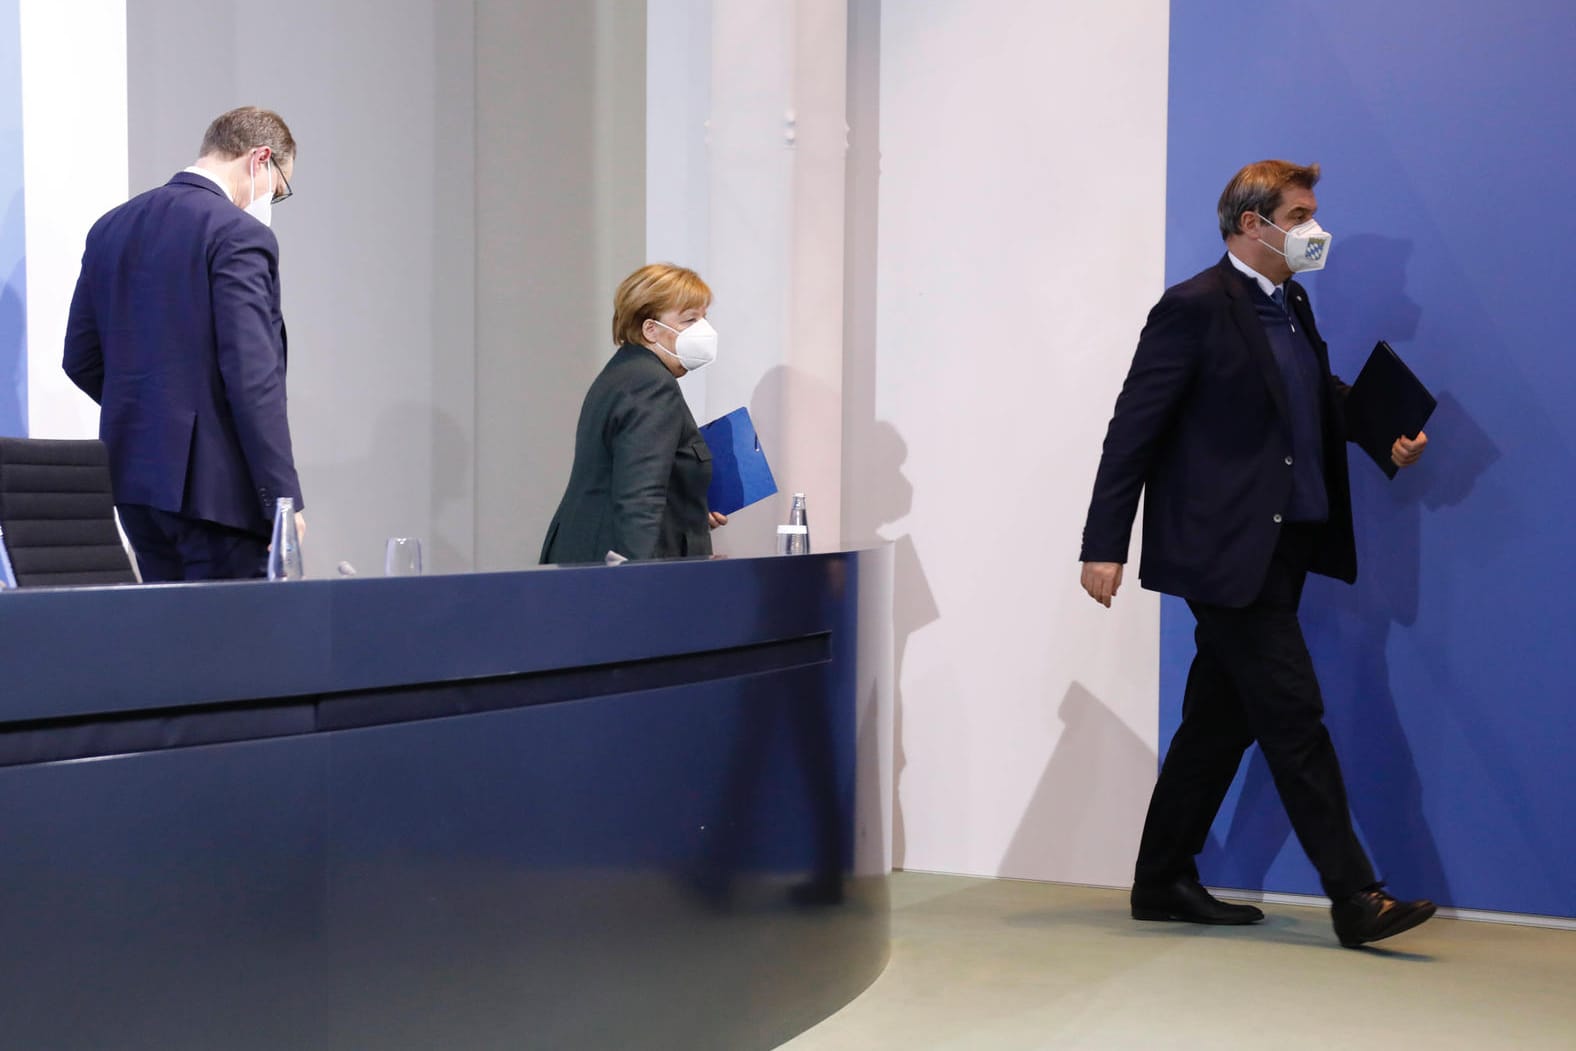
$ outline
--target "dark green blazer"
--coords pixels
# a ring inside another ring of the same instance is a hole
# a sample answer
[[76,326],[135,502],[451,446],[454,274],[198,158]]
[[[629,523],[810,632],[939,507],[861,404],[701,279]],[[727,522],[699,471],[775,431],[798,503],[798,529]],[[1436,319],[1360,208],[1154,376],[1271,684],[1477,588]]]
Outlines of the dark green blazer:
[[558,564],[602,562],[610,549],[631,560],[709,556],[712,550],[706,497],[712,474],[711,455],[674,378],[654,352],[640,345],[625,343],[592,383],[582,406],[576,432],[574,460],[566,490],[544,540],[539,561]]

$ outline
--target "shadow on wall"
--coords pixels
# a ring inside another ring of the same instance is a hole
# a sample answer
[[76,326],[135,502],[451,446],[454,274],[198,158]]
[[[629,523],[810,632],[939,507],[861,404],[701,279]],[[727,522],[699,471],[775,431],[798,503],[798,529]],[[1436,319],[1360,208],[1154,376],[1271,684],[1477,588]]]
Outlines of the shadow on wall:
[[[1315,301],[1322,308],[1317,318],[1321,332],[1338,357],[1360,350],[1359,362],[1365,359],[1376,340],[1383,339],[1395,345],[1409,342],[1417,335],[1423,308],[1407,294],[1406,268],[1413,252],[1412,241],[1371,234],[1359,234],[1341,239],[1337,264],[1318,273]],[[1354,375],[1343,377],[1350,383]]]
[[905,763],[903,749],[903,665],[908,642],[917,631],[940,619],[940,612],[929,584],[913,537],[896,525],[912,511],[913,485],[901,470],[908,454],[906,441],[891,423],[874,419],[867,421],[845,421],[844,444],[852,453],[845,467],[857,482],[858,498],[845,507],[845,545],[853,547],[889,541],[893,546],[893,776],[894,782],[892,848],[893,866],[903,868],[906,842],[901,787]]
[[[1381,878],[1393,881],[1404,894],[1454,900],[1436,840],[1427,822],[1421,780],[1391,684],[1389,653],[1393,627],[1411,627],[1418,620],[1422,550],[1422,511],[1465,501],[1476,479],[1498,459],[1498,450],[1452,395],[1443,391],[1427,429],[1435,443],[1419,465],[1389,480],[1360,452],[1349,457],[1360,576],[1354,586],[1311,576],[1303,607],[1303,621],[1317,660],[1321,650],[1341,653],[1340,661],[1320,661],[1318,670],[1327,708],[1326,717],[1345,771],[1351,808]],[[1321,300],[1330,307],[1321,329],[1334,349],[1360,348],[1361,361],[1376,338],[1401,344],[1415,337],[1422,310],[1405,292],[1409,242],[1361,234],[1345,241],[1340,267],[1321,277]],[[1262,754],[1254,747],[1224,843],[1212,837],[1200,861],[1210,883],[1259,888],[1292,832]],[[1381,792],[1361,787],[1375,772],[1385,789]]]
[[[770,368],[752,390],[748,408],[778,487],[779,493],[731,515],[728,524],[714,534],[714,545],[719,553],[744,558],[775,553],[776,525],[787,522],[792,493],[805,491],[813,551],[827,550],[833,536],[843,530],[826,528],[825,510],[832,502],[795,472],[795,463],[787,452],[786,414],[791,413],[799,420],[837,420],[841,411],[841,397],[825,384],[789,366],[779,365]],[[855,546],[851,537],[843,536],[843,548]],[[820,531],[817,527],[818,513],[822,514]]]
[[[719,553],[741,557],[759,556],[775,553],[775,526],[787,521],[791,492],[805,490],[803,480],[790,476],[790,464],[785,452],[783,417],[788,405],[793,404],[792,410],[818,419],[836,415],[837,399],[825,385],[800,377],[795,378],[790,392],[790,368],[779,364],[767,370],[750,394],[749,411],[779,490],[777,494],[734,513],[726,526],[714,533],[714,546]],[[807,491],[807,502],[813,550],[816,536],[817,493]]]
[[0,223],[0,250],[12,245],[17,246],[17,261],[0,285],[0,435],[26,437],[26,389],[25,260],[21,255],[23,213],[21,192],[16,192],[7,205],[4,218]]
[[[1082,684],[1074,681],[1065,692],[1056,713],[1064,727],[997,872],[1003,877],[1045,880],[1071,878],[1069,867],[1100,857],[1136,857],[1139,832],[1153,783],[1157,757],[1154,750],[1104,703]],[[1136,815],[1131,825],[1112,825],[1112,813]],[[1110,881],[1118,886],[1127,880],[1126,872],[1110,874]],[[1100,799],[1099,807],[1090,806],[1091,797]]]

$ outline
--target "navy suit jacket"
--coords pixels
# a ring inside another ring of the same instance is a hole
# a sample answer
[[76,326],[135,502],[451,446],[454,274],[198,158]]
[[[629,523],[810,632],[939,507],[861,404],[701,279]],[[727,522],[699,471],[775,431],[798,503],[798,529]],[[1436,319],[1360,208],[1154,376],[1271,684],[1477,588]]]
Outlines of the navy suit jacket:
[[90,230],[67,325],[63,367],[72,380],[101,406],[100,436],[107,445],[116,503],[137,504],[267,535],[277,497],[290,497],[303,506],[288,428],[285,385],[286,335],[280,307],[277,239],[269,228],[236,206],[210,179],[186,171],[104,215]]
[[[1212,605],[1239,607],[1250,604],[1262,588],[1292,491],[1292,439],[1286,385],[1255,306],[1256,284],[1224,258],[1216,265],[1167,290],[1150,313],[1107,432],[1083,537],[1082,561],[1125,562],[1140,492],[1144,494],[1144,525],[1140,579],[1144,587]],[[1357,572],[1345,447],[1344,385],[1330,373],[1327,348],[1318,333],[1304,288],[1291,280],[1287,285],[1288,303],[1318,355],[1324,458],[1330,517],[1318,531],[1311,570],[1351,582]]]

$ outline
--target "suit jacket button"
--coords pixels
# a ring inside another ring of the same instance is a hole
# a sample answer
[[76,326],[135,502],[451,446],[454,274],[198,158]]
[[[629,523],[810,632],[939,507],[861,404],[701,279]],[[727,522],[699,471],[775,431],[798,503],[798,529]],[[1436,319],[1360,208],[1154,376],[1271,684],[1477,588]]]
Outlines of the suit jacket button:
[[1284,461],[1287,466],[1293,465],[1293,456],[1286,456]]
[[1273,515],[1273,522],[1279,525],[1282,521],[1282,515],[1278,513]]

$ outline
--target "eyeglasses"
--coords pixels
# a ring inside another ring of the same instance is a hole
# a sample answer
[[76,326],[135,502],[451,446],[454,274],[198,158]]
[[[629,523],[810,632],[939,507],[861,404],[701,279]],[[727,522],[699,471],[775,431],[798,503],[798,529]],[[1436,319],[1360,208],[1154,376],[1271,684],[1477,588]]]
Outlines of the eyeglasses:
[[278,174],[279,178],[284,184],[284,189],[281,194],[276,186],[275,194],[271,200],[271,204],[278,204],[293,196],[293,190],[290,186],[289,180],[285,177],[282,167],[276,162],[271,151],[267,161]]
[[270,158],[270,162],[278,173],[281,180],[284,184],[284,188],[282,193],[277,192],[272,199],[272,204],[279,204],[293,196],[293,190],[281,167]]

